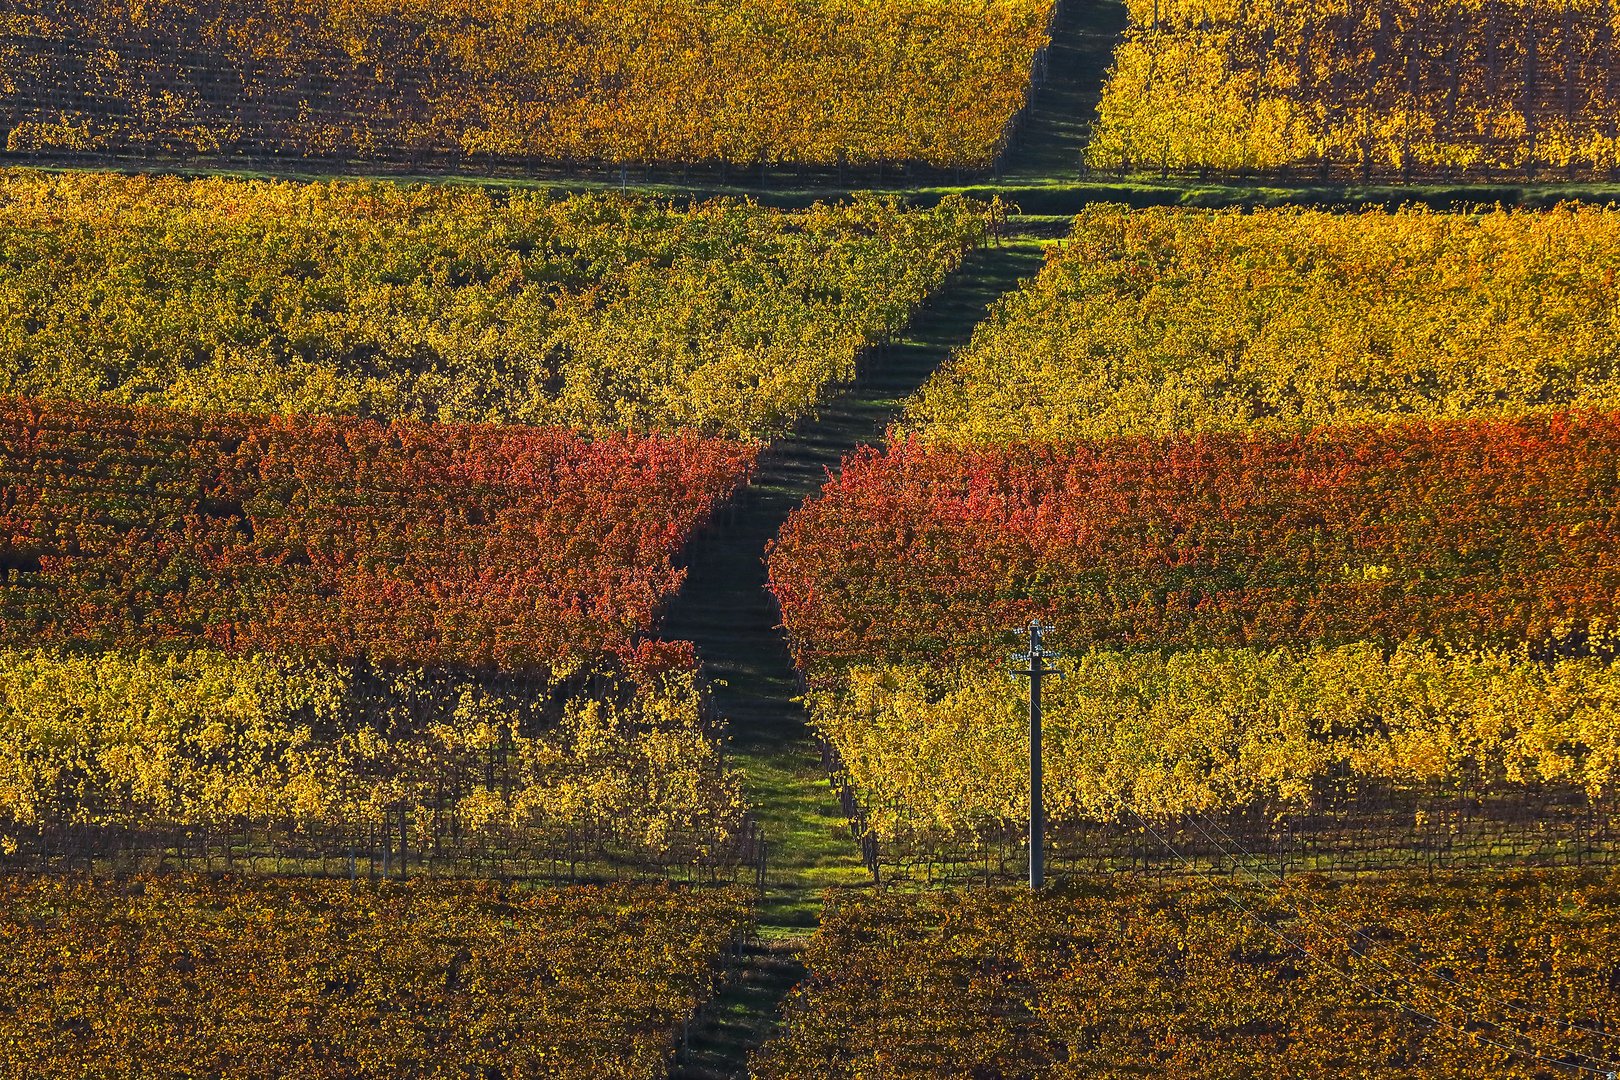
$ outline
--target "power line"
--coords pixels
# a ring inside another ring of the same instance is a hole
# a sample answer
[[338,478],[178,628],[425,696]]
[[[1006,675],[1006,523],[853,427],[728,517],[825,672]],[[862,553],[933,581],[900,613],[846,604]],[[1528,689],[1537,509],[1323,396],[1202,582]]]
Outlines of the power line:
[[1515,1047],[1458,1027],[1397,999],[1355,977],[1281,932],[1206,874],[1155,829],[1132,807],[1126,804],[1125,809],[1135,816],[1145,830],[1188,869],[1216,891],[1233,907],[1290,950],[1318,963],[1341,980],[1379,1001],[1466,1039],[1551,1066],[1570,1070],[1607,1080],[1620,1080],[1620,1074],[1614,1071],[1548,1057],[1536,1051]]

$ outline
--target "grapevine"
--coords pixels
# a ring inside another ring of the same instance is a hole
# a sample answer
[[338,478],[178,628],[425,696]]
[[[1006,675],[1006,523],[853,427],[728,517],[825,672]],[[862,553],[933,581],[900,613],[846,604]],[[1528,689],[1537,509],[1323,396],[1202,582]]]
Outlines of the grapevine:
[[1281,0],[1242,4],[1218,0],[1131,0],[1131,26],[1115,55],[1087,155],[1093,168],[1146,172],[1198,170],[1249,173],[1294,169],[1318,177],[1468,178],[1609,176],[1620,157],[1615,123],[1616,11],[1606,0],[1400,0],[1372,5],[1340,0]]
[[1316,427],[1485,415],[1514,416],[1537,409],[1620,408],[1620,387],[1608,359],[1620,341],[1613,267],[1620,259],[1620,211],[1570,205],[1543,212],[1496,210],[1474,214],[1439,214],[1420,209],[1352,214],[1293,209],[1219,212],[1103,206],[1086,208],[1037,278],[1001,302],[963,350],[910,402],[902,428],[930,441],[956,443],[1178,434],[1211,431],[1300,432]]
[[583,437],[559,429],[236,416],[0,398],[0,643],[75,642],[136,648],[157,643],[209,643],[235,651],[267,650],[327,659],[360,658],[395,664],[458,664],[524,670],[566,669],[607,652],[629,653],[683,579],[675,560],[688,537],[749,473],[756,446],[692,435]]
[[953,197],[926,211],[869,198],[786,213],[736,199],[682,207],[640,197],[600,195],[559,199],[543,194],[362,182],[301,183],[12,172],[0,176],[0,391],[11,394],[212,412],[236,412],[564,426],[591,432],[692,430],[755,441],[779,435],[855,374],[859,356],[901,331],[912,313],[986,234],[985,206]]
[[752,924],[748,898],[735,891],[622,886],[543,890],[494,883],[384,882],[379,886],[301,879],[145,875],[116,881],[70,876],[0,877],[0,1069],[10,1075],[48,1074],[150,1080],[218,1075],[356,1080],[403,1076],[651,1080],[665,1075],[683,1023],[712,992],[724,953]]
[[[1157,884],[1130,878],[1085,882],[1039,896],[997,888],[920,894],[897,890],[833,899],[806,957],[811,974],[789,1001],[787,1029],[753,1057],[752,1075],[768,1080],[816,1076],[902,1078],[960,1074],[1122,1078],[1152,1073],[1209,1079],[1242,1075],[1447,1078],[1486,1075],[1535,1080],[1552,1075],[1553,1054],[1533,1057],[1533,1047],[1557,1046],[1606,1061],[1613,1044],[1601,1034],[1616,1001],[1612,957],[1620,922],[1620,899],[1612,872],[1563,870],[1444,875],[1394,874],[1337,884],[1303,875],[1273,892],[1194,880]],[[1545,1015],[1514,1013],[1505,1002],[1537,1001]]]
[[772,163],[834,165],[888,162],[986,168],[1000,150],[1006,123],[1023,105],[1034,56],[1046,43],[1052,0],[895,0],[878,6],[858,0],[682,0],[636,0],[608,5],[572,0],[497,0],[493,3],[404,0],[31,0],[0,20],[5,146],[12,153],[241,156],[351,160],[617,164]]

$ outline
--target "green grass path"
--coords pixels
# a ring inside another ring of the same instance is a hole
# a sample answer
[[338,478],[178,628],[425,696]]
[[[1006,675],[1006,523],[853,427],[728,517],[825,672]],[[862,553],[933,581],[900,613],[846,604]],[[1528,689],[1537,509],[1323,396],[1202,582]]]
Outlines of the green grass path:
[[1085,143],[1117,41],[1124,32],[1128,16],[1121,0],[1068,0],[1060,11],[1047,58],[1047,77],[1033,96],[1023,131],[1014,139],[1001,167],[1001,183],[1010,187],[1064,186],[1079,183]]
[[765,550],[790,513],[822,487],[828,475],[858,444],[878,442],[901,403],[970,335],[991,302],[1037,271],[1044,260],[1044,240],[1024,234],[1001,245],[973,251],[960,270],[919,313],[904,339],[868,357],[870,372],[790,436],[767,449],[755,480],[692,547],[686,583],[664,620],[663,635],[695,641],[715,687],[716,706],[730,723],[734,763],[742,770],[771,846],[765,916],[766,929],[780,932],[813,926],[823,888],[865,884],[867,877],[805,725],[794,669],[779,627],[779,612],[766,587]]
[[759,939],[746,954],[732,984],[715,1000],[693,1032],[689,1052],[677,1075],[692,1080],[746,1075],[746,1053],[768,1037],[778,1020],[781,1001],[803,973],[797,962],[798,945],[817,923],[825,890],[866,887],[870,881],[826,774],[799,702],[795,671],[779,626],[779,612],[766,587],[765,548],[794,508],[817,492],[851,449],[879,440],[901,403],[973,332],[989,304],[1040,268],[1047,242],[1029,233],[1041,223],[1022,222],[1026,231],[999,246],[977,250],[919,314],[903,339],[868,356],[867,375],[767,452],[756,477],[691,549],[686,582],[660,628],[666,636],[694,640],[715,687],[716,706],[730,724],[732,763],[738,767],[770,846]]
[[[1048,238],[1066,232],[1066,218],[1015,218],[1016,234],[1005,243],[972,252],[961,269],[919,312],[903,339],[865,356],[862,378],[766,453],[753,483],[736,498],[690,552],[687,581],[661,626],[665,635],[695,641],[715,687],[716,707],[729,720],[733,756],[770,846],[759,936],[724,989],[693,1028],[676,1076],[684,1080],[718,1080],[747,1076],[747,1056],[778,1026],[783,1000],[803,974],[798,948],[817,923],[826,890],[864,888],[871,883],[799,705],[796,674],[779,626],[780,614],[766,587],[765,551],[792,510],[816,494],[853,448],[878,441],[902,404],[973,333],[991,303],[1040,269]],[[1060,187],[1077,172],[1085,124],[1077,116],[1089,117],[1122,8],[1112,0],[1101,5],[1076,3],[1058,30],[1047,81],[1008,167],[1009,195],[1030,187]],[[784,202],[783,193],[758,192],[764,201]],[[924,202],[945,192],[907,194]]]

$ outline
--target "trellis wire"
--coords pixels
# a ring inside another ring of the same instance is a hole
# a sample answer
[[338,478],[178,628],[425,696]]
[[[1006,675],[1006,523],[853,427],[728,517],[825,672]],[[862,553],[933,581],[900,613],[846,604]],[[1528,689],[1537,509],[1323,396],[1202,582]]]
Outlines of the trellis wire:
[[[1441,1019],[1350,974],[1285,934],[1250,908],[1156,830],[1151,823],[1127,806],[1124,813],[1135,817],[1143,831],[1153,837],[1170,856],[1182,864],[1187,873],[1199,878],[1212,887],[1231,907],[1285,947],[1288,951],[1322,967],[1341,981],[1380,1002],[1468,1041],[1483,1044],[1513,1055],[1602,1080],[1616,1080],[1616,1072],[1607,1068],[1546,1056],[1541,1046],[1517,1047]],[[1594,1061],[1605,1066],[1604,1059],[1578,1054],[1583,1061]]]
[[[952,183],[995,176],[1024,129],[1034,96],[1047,75],[1047,49],[1034,56],[1022,102],[1003,125],[991,162],[983,167],[932,165],[919,160],[893,159],[827,162],[570,158],[466,150],[444,132],[424,140],[421,129],[432,125],[430,91],[442,92],[457,76],[440,66],[415,77],[394,70],[386,83],[338,49],[268,59],[200,40],[182,28],[157,26],[142,40],[114,43],[28,33],[25,19],[67,0],[12,0],[0,4],[0,16],[13,16],[0,29],[0,77],[10,88],[0,99],[0,141],[24,123],[55,125],[79,117],[137,129],[148,119],[184,106],[183,122],[160,136],[127,136],[104,148],[0,149],[0,158],[29,163],[133,164],[234,162],[324,171],[377,171],[394,167],[431,172],[481,172],[544,179],[598,178],[616,183],[692,183],[695,177],[721,185],[799,186],[808,181],[844,187],[851,183],[883,185],[886,181]],[[316,128],[336,131],[345,145],[321,146],[308,137]],[[1064,0],[1051,11],[1049,29],[1055,28]]]
[[[1435,873],[1481,866],[1615,865],[1620,862],[1620,833],[1615,829],[1613,793],[1593,798],[1579,786],[1560,784],[1519,784],[1472,777],[1452,783],[1400,783],[1361,776],[1317,779],[1304,803],[1256,801],[1206,815],[1238,845],[1273,864],[1281,874],[1306,871],[1342,876],[1406,869]],[[1022,877],[1028,860],[1024,821],[986,823],[972,835],[942,835],[923,824],[910,825],[903,805],[881,803],[852,783],[834,748],[823,740],[823,760],[873,879],[933,884],[1006,881]],[[1109,820],[1060,817],[1049,820],[1047,859],[1049,874],[1058,878],[1121,872],[1160,877],[1181,873],[1182,863],[1124,813]],[[1198,831],[1199,815],[1187,814],[1155,822],[1155,828],[1201,867],[1230,876],[1239,872],[1226,849]],[[880,819],[891,825],[878,839],[871,822]]]
[[[612,816],[587,810],[565,820],[513,811],[494,821],[468,822],[457,808],[465,795],[476,790],[499,792],[507,805],[518,782],[512,746],[503,740],[474,751],[441,754],[433,765],[407,777],[413,796],[324,818],[242,814],[180,819],[126,796],[74,801],[69,813],[46,813],[40,821],[7,824],[6,833],[15,850],[0,856],[0,872],[245,872],[377,879],[415,875],[565,881],[649,879],[764,885],[767,843],[755,818],[741,813],[725,828],[677,825],[655,844]],[[584,697],[623,704],[633,692],[632,684],[596,670],[560,679],[546,674],[438,669],[401,674],[362,664],[348,665],[345,697],[332,717],[296,714],[290,722],[308,726],[316,743],[365,727],[387,740],[425,739],[429,724],[444,717],[463,693],[475,689],[516,712],[518,733],[537,737],[557,728],[570,701]],[[706,698],[699,703],[708,736],[718,737],[718,724]],[[397,773],[384,771],[359,783],[401,780]]]

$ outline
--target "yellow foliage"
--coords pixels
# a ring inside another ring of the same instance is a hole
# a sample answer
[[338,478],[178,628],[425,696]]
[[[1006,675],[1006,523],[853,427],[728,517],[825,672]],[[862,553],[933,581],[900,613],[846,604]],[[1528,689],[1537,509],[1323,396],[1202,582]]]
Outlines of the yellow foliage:
[[[519,694],[440,674],[344,667],[200,650],[172,654],[0,651],[0,834],[47,823],[136,826],[158,823],[219,825],[244,818],[310,824],[380,820],[385,806],[404,806],[425,821],[441,796],[470,828],[503,823],[566,827],[588,817],[614,822],[620,833],[658,852],[677,830],[708,845],[723,845],[741,821],[744,804],[738,780],[724,768],[691,672],[650,676],[632,687],[600,674],[581,690],[563,676]],[[545,728],[535,710],[556,694],[563,697],[561,718]],[[487,785],[485,767],[494,757],[508,783]]]
[[0,172],[0,393],[210,411],[339,415],[463,422],[516,422],[601,431],[686,428],[747,438],[771,438],[816,407],[833,383],[852,379],[860,351],[896,333],[986,231],[986,207],[953,197],[926,211],[871,198],[787,213],[732,199],[687,206],[611,194],[558,199],[542,194],[361,182],[299,183]]
[[1533,409],[1620,409],[1620,383],[1611,360],[1620,344],[1620,295],[1612,268],[1620,264],[1620,211],[1567,205],[1548,212],[1435,213],[1420,209],[1347,215],[1295,209],[1220,212],[1099,206],[1086,209],[1038,277],[998,305],[964,350],[922,388],[901,425],[927,439],[952,442],[1179,434],[1215,431],[1301,431],[1320,426],[1523,413]]
[[[1207,649],[1169,654],[1090,651],[1066,663],[1068,677],[1048,683],[1044,712],[1047,809],[1054,819],[1112,820],[1126,807],[1152,818],[1223,810],[1263,800],[1281,808],[1307,800],[1314,780],[1339,772],[1397,782],[1455,781],[1466,774],[1513,783],[1570,782],[1595,796],[1612,791],[1620,777],[1620,671],[1592,657],[1536,664],[1513,652],[1446,652],[1425,644],[1404,644],[1387,655],[1373,646],[1360,644],[1295,650]],[[813,724],[835,745],[854,784],[865,793],[873,829],[885,841],[913,832],[967,836],[986,823],[1015,822],[1028,818],[1025,689],[995,668],[934,669],[916,666],[854,667],[835,685],[809,695]]]
[[1230,173],[1271,172],[1293,165],[1326,174],[1483,172],[1552,169],[1604,176],[1620,161],[1620,144],[1612,118],[1619,101],[1607,73],[1616,63],[1614,44],[1620,13],[1603,0],[1408,0],[1372,5],[1339,0],[1130,0],[1131,24],[1114,57],[1086,157],[1093,168],[1126,171],[1213,170]]
[[[810,163],[924,162],[938,167],[987,167],[999,149],[1007,123],[1025,102],[1032,61],[1048,40],[1051,0],[525,0],[226,0],[58,0],[31,5],[32,17],[0,18],[0,46],[16,55],[4,72],[20,150],[215,153],[398,160],[429,155],[480,160],[635,163]],[[59,116],[65,96],[79,107],[72,120]]]

